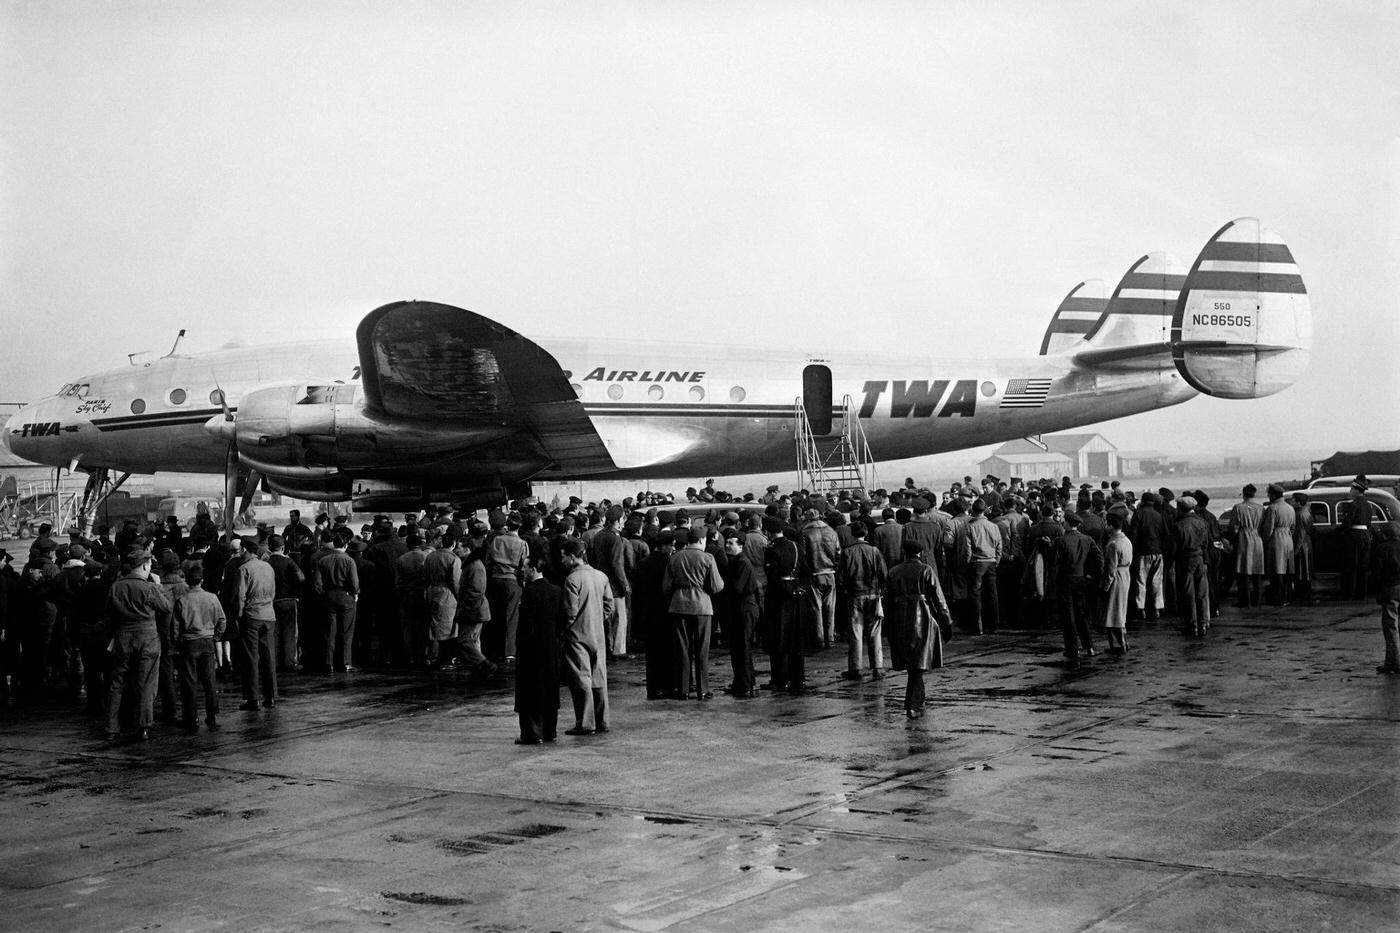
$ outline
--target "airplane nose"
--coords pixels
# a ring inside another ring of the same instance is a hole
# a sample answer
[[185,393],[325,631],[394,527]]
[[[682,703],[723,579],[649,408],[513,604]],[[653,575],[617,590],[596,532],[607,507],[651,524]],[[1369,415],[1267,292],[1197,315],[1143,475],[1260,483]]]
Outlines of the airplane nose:
[[20,419],[23,409],[21,409],[7,419],[2,433],[0,433],[0,443],[9,451],[14,452],[11,440],[12,435],[17,436],[16,432],[23,430],[19,427],[22,423]]

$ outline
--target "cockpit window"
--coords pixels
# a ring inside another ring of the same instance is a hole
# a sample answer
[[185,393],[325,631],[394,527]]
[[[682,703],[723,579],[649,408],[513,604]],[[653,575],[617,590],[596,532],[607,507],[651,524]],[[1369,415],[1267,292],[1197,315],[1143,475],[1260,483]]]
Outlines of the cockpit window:
[[90,383],[70,383],[64,385],[57,396],[66,398],[71,397],[86,398],[90,391]]

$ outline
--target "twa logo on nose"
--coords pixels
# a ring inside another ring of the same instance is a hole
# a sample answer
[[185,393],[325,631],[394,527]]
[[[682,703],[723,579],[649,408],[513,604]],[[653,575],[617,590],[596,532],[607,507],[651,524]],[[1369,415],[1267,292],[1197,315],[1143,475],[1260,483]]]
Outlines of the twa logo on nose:
[[61,428],[61,422],[39,422],[37,423],[27,423],[22,426],[21,437],[31,437],[56,436],[60,434]]

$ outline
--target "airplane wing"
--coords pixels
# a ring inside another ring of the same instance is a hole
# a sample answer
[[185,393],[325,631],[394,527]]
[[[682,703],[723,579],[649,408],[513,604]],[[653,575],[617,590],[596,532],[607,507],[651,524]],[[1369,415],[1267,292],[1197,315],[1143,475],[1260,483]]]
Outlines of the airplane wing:
[[362,387],[368,409],[380,414],[409,420],[512,426],[534,436],[549,457],[571,472],[607,472],[617,468],[558,362],[536,343],[500,324],[468,310],[433,302],[407,301],[385,305],[368,314],[357,328]]

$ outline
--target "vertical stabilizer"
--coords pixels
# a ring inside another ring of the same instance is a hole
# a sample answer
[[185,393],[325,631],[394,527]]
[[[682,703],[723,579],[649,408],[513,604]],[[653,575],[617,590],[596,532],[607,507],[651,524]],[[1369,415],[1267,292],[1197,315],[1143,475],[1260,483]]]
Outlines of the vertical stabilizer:
[[1053,355],[1078,347],[1099,323],[1108,305],[1107,284],[1100,280],[1089,280],[1077,284],[1064,298],[1057,309],[1045,333],[1040,350],[1040,355]]
[[1187,383],[1202,393],[1228,398],[1251,398],[1273,394],[1293,383],[1303,372],[1309,359],[1312,331],[1310,302],[1297,264],[1283,239],[1254,218],[1244,218],[1227,223],[1209,240],[1192,267],[1173,313],[1171,334],[1175,366]]

